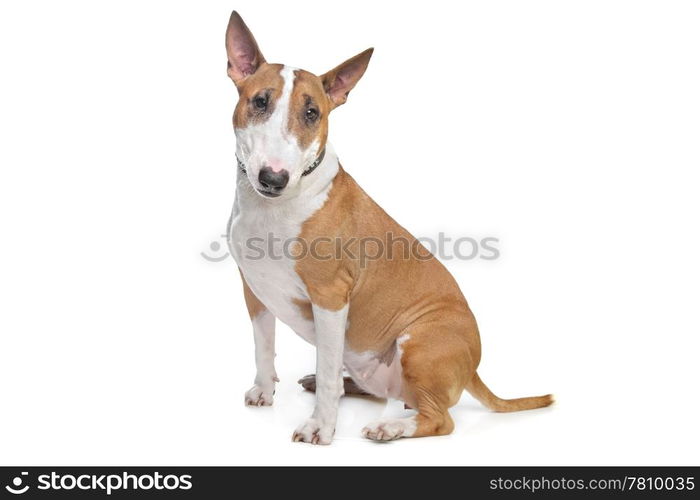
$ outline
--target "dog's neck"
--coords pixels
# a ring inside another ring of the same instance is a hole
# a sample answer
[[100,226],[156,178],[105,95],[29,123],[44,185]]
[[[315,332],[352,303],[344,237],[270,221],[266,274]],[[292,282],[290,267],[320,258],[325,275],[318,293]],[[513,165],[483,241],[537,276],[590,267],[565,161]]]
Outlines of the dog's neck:
[[239,211],[244,212],[250,210],[262,210],[274,212],[282,212],[292,210],[296,207],[313,206],[323,202],[327,196],[333,181],[339,170],[339,161],[334,149],[331,144],[327,142],[323,159],[316,169],[308,175],[303,177],[295,187],[294,192],[289,192],[278,198],[265,198],[256,192],[248,180],[246,172],[237,168],[236,204]]

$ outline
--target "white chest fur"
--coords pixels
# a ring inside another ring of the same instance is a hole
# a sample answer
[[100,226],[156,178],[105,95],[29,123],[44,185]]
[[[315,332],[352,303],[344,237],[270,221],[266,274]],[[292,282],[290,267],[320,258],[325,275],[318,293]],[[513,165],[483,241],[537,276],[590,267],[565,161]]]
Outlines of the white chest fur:
[[[334,178],[339,168],[337,158],[327,144],[326,157],[317,170],[307,178],[298,195],[287,200],[268,200],[255,193],[245,173],[238,171],[236,197],[228,229],[229,248],[251,290],[263,303],[275,317],[289,326],[300,336],[312,344],[316,345],[316,335],[313,320],[305,318],[295,301],[309,301],[307,289],[295,269],[296,261],[290,251],[291,245],[300,234],[303,225],[326,201]],[[397,343],[398,355],[389,361],[381,361],[374,352],[355,353],[347,349],[344,354],[344,363],[348,371],[360,386],[376,395],[383,397],[398,397],[401,387],[400,343]]]
[[332,154],[329,159],[328,152],[317,174],[298,195],[287,200],[275,199],[268,200],[255,193],[243,172],[238,171],[236,198],[228,229],[229,248],[251,290],[277,318],[289,326],[300,336],[311,343],[315,343],[314,327],[313,322],[302,315],[302,311],[294,301],[309,301],[306,288],[295,269],[296,260],[292,254],[294,242],[300,233],[304,222],[323,205],[328,195],[332,179],[337,171],[337,160]]

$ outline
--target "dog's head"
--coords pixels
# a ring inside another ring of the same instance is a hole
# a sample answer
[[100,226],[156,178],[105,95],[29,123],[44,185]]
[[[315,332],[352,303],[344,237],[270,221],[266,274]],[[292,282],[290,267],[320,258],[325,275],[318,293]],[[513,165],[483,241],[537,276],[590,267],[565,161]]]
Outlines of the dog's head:
[[328,131],[328,118],[330,111],[345,102],[348,94],[366,71],[373,49],[368,49],[320,76],[306,71],[279,64],[267,64],[252,34],[235,10],[231,16],[226,33],[226,47],[228,59],[228,74],[235,84],[240,97],[233,115],[233,123],[237,141],[237,156],[244,166],[248,180],[260,195],[267,198],[274,198],[297,191],[304,173],[317,163],[325,149]]

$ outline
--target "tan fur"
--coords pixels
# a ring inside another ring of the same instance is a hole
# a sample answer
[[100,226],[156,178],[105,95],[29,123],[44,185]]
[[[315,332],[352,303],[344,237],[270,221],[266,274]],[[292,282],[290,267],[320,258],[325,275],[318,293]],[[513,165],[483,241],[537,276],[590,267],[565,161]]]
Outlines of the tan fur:
[[[390,233],[395,243],[393,258],[369,259],[363,267],[359,258],[319,259],[307,253],[296,262],[296,270],[306,286],[313,303],[325,309],[338,310],[349,302],[348,327],[345,344],[353,351],[383,353],[391,349],[400,335],[408,334],[408,340],[401,345],[403,377],[402,398],[409,406],[418,410],[416,436],[449,434],[454,426],[447,409],[456,404],[465,388],[482,390],[477,398],[496,411],[508,411],[546,406],[552,402],[549,396],[506,401],[484,393],[476,372],[480,359],[480,341],[476,321],[455,280],[439,261],[433,256],[409,233],[384,212],[356,183],[341,167],[337,175],[325,205],[306,221],[299,236],[309,242],[322,237],[344,241],[356,238],[357,242],[348,249],[357,256],[360,252],[359,240],[374,238],[386,242]],[[334,255],[334,242],[319,244],[317,255]],[[406,245],[415,249],[406,256],[402,253]]]
[[[244,128],[249,125],[258,123],[264,121],[274,112],[276,103],[282,93],[284,81],[280,73],[283,66],[279,64],[268,64],[264,63],[255,73],[247,77],[238,84],[239,96],[239,100],[234,112],[233,121],[235,128]],[[266,90],[270,90],[270,96],[267,110],[263,113],[257,112],[252,103],[252,99],[257,95]]]
[[467,390],[478,400],[487,407],[497,412],[509,412],[527,410],[551,405],[554,401],[553,395],[510,399],[502,399],[493,394],[490,390],[481,380],[477,373],[467,385]]
[[[320,148],[326,143],[328,131],[328,114],[331,109],[331,105],[318,76],[303,70],[296,70],[294,86],[291,98],[289,121],[289,130],[297,139],[301,148],[306,149],[314,140],[318,141]],[[316,107],[320,113],[319,118],[314,124],[307,124],[304,120],[304,113],[308,105]]]
[[292,301],[299,309],[299,311],[302,317],[308,320],[313,320],[312,306],[311,302],[294,298]]

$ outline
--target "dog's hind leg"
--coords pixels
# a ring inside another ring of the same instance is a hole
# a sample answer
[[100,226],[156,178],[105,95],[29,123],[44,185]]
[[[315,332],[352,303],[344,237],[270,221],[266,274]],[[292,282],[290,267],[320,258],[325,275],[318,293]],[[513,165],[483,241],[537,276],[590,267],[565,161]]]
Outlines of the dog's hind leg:
[[[350,376],[343,377],[345,395],[353,394],[356,395],[371,395],[359,387]],[[312,392],[316,392],[316,378],[315,374],[310,374],[297,381],[306,390]]]
[[439,319],[410,327],[405,331],[408,339],[401,344],[402,387],[400,396],[408,406],[417,410],[417,414],[411,417],[383,419],[368,424],[362,431],[363,436],[373,440],[386,441],[404,437],[417,437],[434,436],[450,434],[455,426],[448,410],[458,402],[468,380],[475,371],[478,352],[478,342],[474,348],[472,325],[463,313],[456,312],[452,314],[445,314]]
[[362,435],[367,438],[378,441],[387,441],[403,437],[420,437],[444,435],[450,434],[454,428],[454,423],[448,411],[449,407],[453,406],[458,398],[454,397],[449,389],[426,378],[424,383],[420,381],[407,384],[406,391],[411,394],[409,405],[419,411],[416,415],[403,418],[389,418],[372,422],[363,428]]

